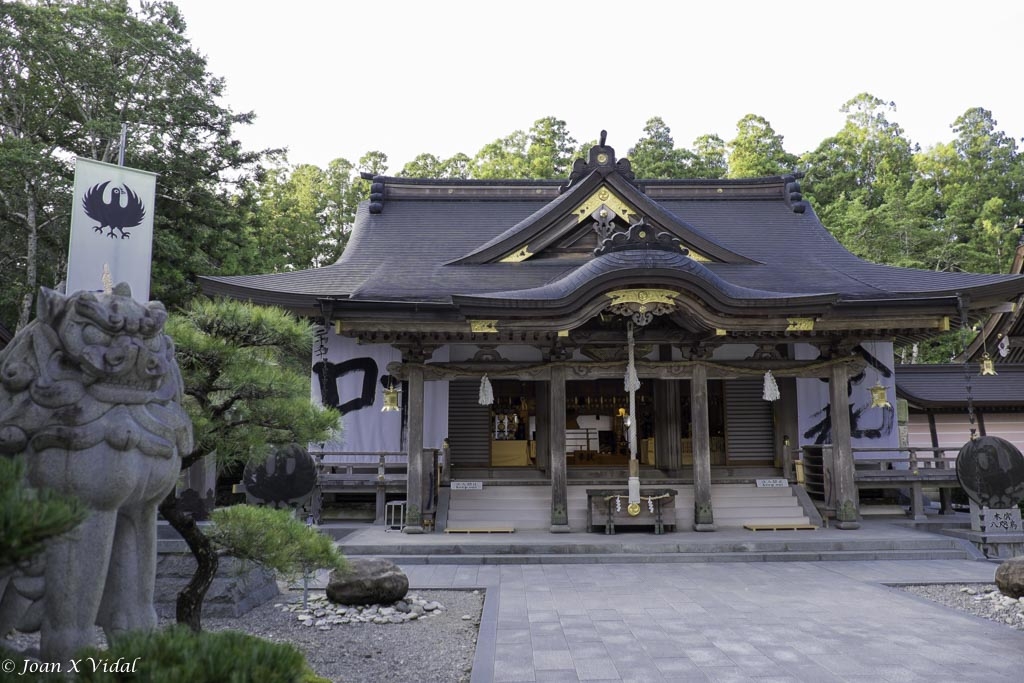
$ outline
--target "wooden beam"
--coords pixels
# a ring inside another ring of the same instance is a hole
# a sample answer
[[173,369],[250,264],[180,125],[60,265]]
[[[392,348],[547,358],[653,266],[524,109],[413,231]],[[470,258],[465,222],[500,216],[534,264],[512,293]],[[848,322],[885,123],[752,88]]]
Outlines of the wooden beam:
[[[696,368],[700,367],[708,379],[734,379],[742,377],[759,377],[769,370],[777,377],[817,378],[828,377],[832,367],[840,365],[856,371],[865,365],[863,359],[853,356],[846,356],[838,359],[804,361],[782,360],[707,361],[640,361],[636,363],[637,374],[642,379],[680,380],[693,378]],[[447,380],[487,375],[491,378],[516,379],[523,381],[545,381],[549,379],[554,368],[561,368],[569,380],[617,378],[624,376],[626,361],[560,361],[544,362],[486,361],[482,362],[464,361],[427,363],[422,365],[425,380]],[[388,372],[400,379],[406,379],[409,363],[392,362],[388,366]]]

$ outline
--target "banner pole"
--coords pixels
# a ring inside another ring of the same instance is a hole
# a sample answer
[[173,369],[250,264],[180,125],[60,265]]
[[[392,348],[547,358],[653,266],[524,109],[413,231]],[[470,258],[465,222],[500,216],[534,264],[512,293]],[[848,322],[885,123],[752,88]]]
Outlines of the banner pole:
[[125,151],[127,131],[127,124],[122,122],[121,126],[118,159],[118,166],[124,166],[125,156]]

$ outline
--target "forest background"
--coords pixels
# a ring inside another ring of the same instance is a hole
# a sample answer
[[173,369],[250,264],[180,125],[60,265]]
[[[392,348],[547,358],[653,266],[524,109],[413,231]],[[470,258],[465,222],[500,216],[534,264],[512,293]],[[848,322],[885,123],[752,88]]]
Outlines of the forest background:
[[[31,319],[36,288],[58,286],[66,270],[74,159],[80,156],[116,164],[122,125],[128,126],[125,165],[159,173],[154,228],[152,297],[178,310],[198,295],[197,276],[271,272],[318,267],[334,262],[343,252],[359,202],[369,194],[364,174],[446,178],[567,178],[571,164],[597,140],[576,138],[557,114],[541,118],[478,149],[442,158],[426,152],[394,164],[382,151],[370,150],[357,159],[336,158],[325,166],[288,164],[286,149],[244,149],[237,133],[255,120],[255,112],[236,112],[221,104],[227,83],[208,70],[206,59],[187,39],[185,19],[172,2],[142,3],[138,8],[123,0],[0,1],[0,324],[13,331]],[[742,117],[725,136],[711,131],[685,145],[674,140],[662,112],[651,112],[641,138],[617,154],[628,157],[638,178],[739,178],[803,172],[802,190],[823,223],[848,250],[873,262],[939,271],[1007,272],[1024,228],[1024,165],[1015,136],[1000,129],[994,114],[979,103],[950,122],[950,139],[924,148],[909,138],[898,122],[897,104],[868,93],[854,93],[840,108],[845,124],[810,150],[794,154],[766,118],[753,112]],[[947,361],[951,347],[938,341],[921,359]]]

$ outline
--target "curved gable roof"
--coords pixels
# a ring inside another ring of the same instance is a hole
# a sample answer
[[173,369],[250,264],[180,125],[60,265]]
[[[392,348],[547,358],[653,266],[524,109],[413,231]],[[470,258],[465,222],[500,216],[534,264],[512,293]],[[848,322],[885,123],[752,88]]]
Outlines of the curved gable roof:
[[[729,263],[752,263],[752,260],[726,247],[697,228],[669,212],[641,192],[618,171],[611,156],[609,164],[595,167],[581,180],[570,187],[556,199],[499,235],[452,262],[453,265],[480,264],[509,260],[522,261],[536,254],[568,232],[568,227],[575,227],[576,223],[565,221],[573,215],[577,223],[589,219],[590,212],[606,202],[615,206],[618,217],[629,222],[639,219],[647,221],[654,229],[670,232],[691,248],[715,261]],[[609,196],[605,199],[600,198],[602,193]],[[524,252],[522,259],[515,256]]]
[[[331,266],[287,273],[201,278],[204,291],[287,307],[305,314],[318,311],[321,300],[364,310],[374,306],[460,317],[460,306],[488,305],[509,308],[559,301],[585,290],[584,281],[646,284],[651,279],[701,291],[724,307],[744,309],[830,305],[840,318],[856,306],[859,318],[925,309],[955,318],[957,295],[966,294],[975,308],[988,308],[1024,294],[1024,277],[933,272],[878,265],[861,260],[841,246],[802,199],[796,176],[733,180],[635,180],[624,158],[616,163],[611,148],[593,147],[589,164],[579,160],[568,185],[552,181],[433,180],[375,177],[371,200],[360,205],[350,241],[342,257]],[[620,227],[634,214],[656,230],[669,233],[704,260],[698,266],[682,252],[673,258],[624,252],[613,258],[575,252],[573,258],[506,258],[536,243],[547,249],[570,230],[590,229],[573,217],[603,187],[613,194]]]

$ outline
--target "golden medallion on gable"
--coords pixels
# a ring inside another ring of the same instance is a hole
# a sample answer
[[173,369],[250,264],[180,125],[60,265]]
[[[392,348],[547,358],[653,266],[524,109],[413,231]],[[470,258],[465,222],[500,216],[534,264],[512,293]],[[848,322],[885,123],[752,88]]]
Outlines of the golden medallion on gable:
[[636,212],[606,186],[601,186],[573,211],[578,223],[586,220],[603,205],[610,211],[628,222],[628,217]]

